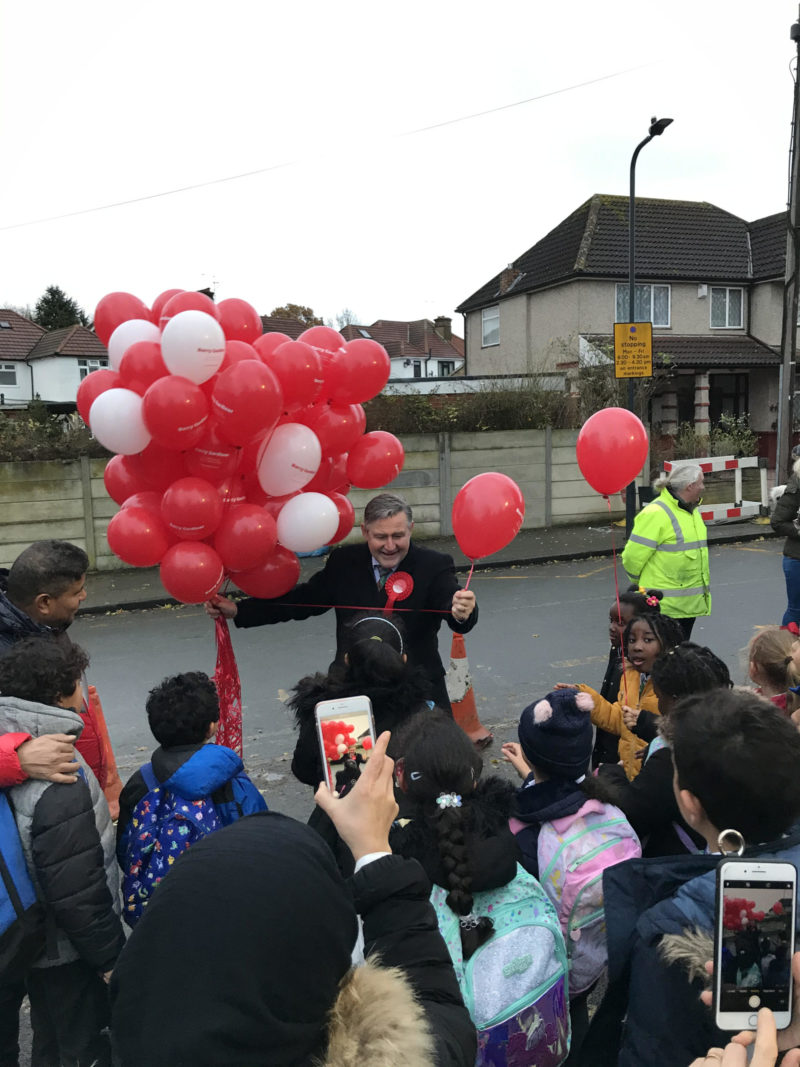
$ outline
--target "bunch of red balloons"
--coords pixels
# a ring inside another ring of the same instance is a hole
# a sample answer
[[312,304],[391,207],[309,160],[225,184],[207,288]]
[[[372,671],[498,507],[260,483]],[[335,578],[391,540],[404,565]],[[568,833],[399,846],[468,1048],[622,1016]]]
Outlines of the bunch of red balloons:
[[[765,919],[766,911],[755,911],[755,902],[744,898],[734,898],[726,897],[724,901],[723,920],[723,927],[727,930],[737,932],[744,930],[752,923],[760,923]],[[783,908],[779,900],[769,909],[777,916],[783,915]]]
[[95,312],[95,331],[108,350],[110,367],[90,373],[78,387],[77,409],[98,440],[114,454],[105,471],[105,488],[121,508],[108,525],[108,545],[121,560],[135,566],[160,566],[163,585],[178,600],[196,604],[215,594],[226,575],[249,596],[274,597],[291,590],[300,575],[296,554],[341,541],[353,529],[354,509],[347,495],[351,486],[370,489],[389,484],[401,471],[405,452],[396,437],[383,431],[366,433],[362,403],[379,393],[389,379],[390,361],[385,349],[371,338],[348,341],[328,326],[310,327],[295,341],[280,333],[263,334],[260,316],[248,302],[234,298],[215,303],[202,293],[168,289],[149,308],[132,294],[117,292],[102,297]]

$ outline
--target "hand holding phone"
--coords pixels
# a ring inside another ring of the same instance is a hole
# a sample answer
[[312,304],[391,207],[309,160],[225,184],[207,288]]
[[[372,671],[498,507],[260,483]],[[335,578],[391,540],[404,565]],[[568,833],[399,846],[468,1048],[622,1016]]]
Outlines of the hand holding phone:
[[346,698],[319,702],[315,707],[315,712],[321,760],[327,785],[331,791],[341,792],[344,787],[352,787],[373,751],[375,743],[375,734],[371,702],[367,696],[360,695]]
[[794,953],[797,871],[791,863],[750,860],[732,860],[721,863],[717,875],[717,902],[713,986],[713,1001],[716,1025],[723,1030],[752,1030],[757,1026],[759,1009],[767,1007],[773,1012],[777,1029],[782,1030],[790,1025],[793,1000],[792,959]]

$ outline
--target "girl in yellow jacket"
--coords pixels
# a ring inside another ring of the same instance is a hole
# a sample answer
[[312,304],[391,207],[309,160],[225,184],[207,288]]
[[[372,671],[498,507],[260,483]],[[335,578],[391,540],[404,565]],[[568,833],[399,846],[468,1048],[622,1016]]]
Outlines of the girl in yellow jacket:
[[620,759],[629,780],[635,778],[641,768],[641,762],[636,756],[647,744],[634,732],[640,712],[645,712],[645,717],[658,714],[658,700],[649,676],[658,655],[683,642],[683,634],[679,625],[671,618],[657,614],[646,614],[635,617],[627,626],[624,637],[625,669],[620,685],[618,700],[614,703],[609,702],[588,685],[580,684],[576,688],[591,695],[595,705],[590,717],[594,725],[620,737],[619,751]]

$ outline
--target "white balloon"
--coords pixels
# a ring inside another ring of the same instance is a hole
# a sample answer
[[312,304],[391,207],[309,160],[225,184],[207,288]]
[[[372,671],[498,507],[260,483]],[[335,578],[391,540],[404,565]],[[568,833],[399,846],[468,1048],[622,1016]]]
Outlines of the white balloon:
[[339,524],[339,512],[332,500],[323,494],[312,492],[304,492],[288,501],[280,510],[277,521],[277,534],[279,543],[290,550],[297,552],[310,552],[324,545],[334,537]]
[[118,370],[123,355],[132,344],[139,341],[158,341],[160,337],[160,331],[157,325],[147,320],[133,319],[122,323],[112,333],[108,343],[109,362],[112,369]]
[[171,374],[182,376],[197,384],[207,381],[219,370],[225,355],[225,337],[221,326],[213,317],[201,311],[192,309],[177,313],[167,322],[161,334],[162,357]]
[[264,491],[271,496],[283,496],[303,488],[315,475],[320,465],[322,452],[319,440],[311,428],[299,423],[286,423],[277,427],[268,442],[258,464],[257,473],[259,483]]
[[143,450],[151,442],[151,436],[145,425],[143,417],[143,398],[134,391],[122,388],[112,388],[99,395],[92,404],[89,413],[89,424],[92,432],[104,447],[113,452],[125,455],[133,455]]

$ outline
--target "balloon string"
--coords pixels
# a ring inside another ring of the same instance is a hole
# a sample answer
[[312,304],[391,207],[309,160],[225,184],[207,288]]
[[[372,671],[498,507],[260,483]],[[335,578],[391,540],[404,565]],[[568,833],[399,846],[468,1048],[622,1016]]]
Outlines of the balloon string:
[[474,570],[475,564],[475,560],[472,560],[470,570],[464,587],[465,591],[469,589],[470,582],[472,578]]
[[[611,515],[611,506],[609,497],[605,496],[606,502],[608,507],[611,539],[615,592],[616,605],[618,622],[621,631],[622,629],[622,623],[617,565],[617,557],[614,532],[614,527]],[[624,634],[620,634],[622,666],[622,675],[624,698],[625,704],[629,705],[626,674],[626,663],[624,643]]]

